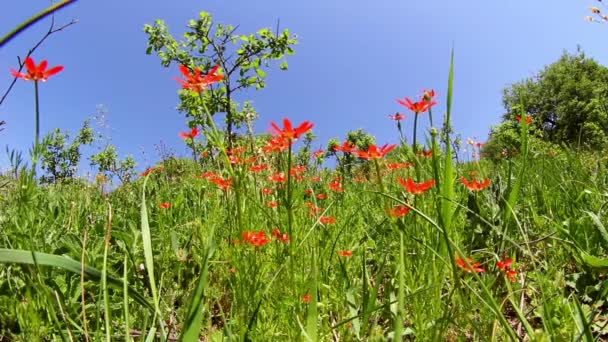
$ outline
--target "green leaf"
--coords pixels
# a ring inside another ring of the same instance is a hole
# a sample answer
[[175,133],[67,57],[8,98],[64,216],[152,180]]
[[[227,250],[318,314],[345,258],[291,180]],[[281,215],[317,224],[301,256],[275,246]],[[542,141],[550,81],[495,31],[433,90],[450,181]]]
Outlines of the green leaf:
[[288,65],[287,61],[283,60],[285,61],[282,61],[279,67],[282,70],[288,70]]

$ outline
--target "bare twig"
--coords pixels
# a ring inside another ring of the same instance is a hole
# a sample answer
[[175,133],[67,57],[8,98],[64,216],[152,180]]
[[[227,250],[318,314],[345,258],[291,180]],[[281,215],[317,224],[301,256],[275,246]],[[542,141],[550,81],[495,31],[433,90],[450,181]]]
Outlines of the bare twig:
[[[55,33],[63,30],[68,27],[77,23],[77,20],[74,19],[68,23],[63,25],[59,27],[55,27],[54,15],[51,20],[51,24],[47,32],[28,52],[23,60],[19,57],[17,57],[18,61],[19,67],[17,71],[20,73],[25,65],[25,60],[32,55],[33,52],[51,35]],[[14,77],[12,81],[0,100],[0,106],[4,102],[8,95],[11,91],[15,83],[16,83],[17,77]]]

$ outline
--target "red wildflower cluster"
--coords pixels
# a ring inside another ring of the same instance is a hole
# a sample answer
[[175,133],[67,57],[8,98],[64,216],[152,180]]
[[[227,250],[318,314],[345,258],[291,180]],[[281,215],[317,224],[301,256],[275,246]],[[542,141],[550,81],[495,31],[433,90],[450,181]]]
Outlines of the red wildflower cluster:
[[398,178],[398,182],[405,188],[407,192],[415,195],[422,194],[428,190],[435,185],[435,180],[433,179],[426,182],[417,183],[415,182],[410,178],[406,180],[402,179],[403,178]]
[[485,181],[481,182],[477,180],[475,176],[473,176],[471,181],[467,180],[465,177],[461,177],[460,180],[469,190],[474,191],[478,191],[482,190],[491,184],[490,179],[485,179]]
[[286,233],[282,233],[278,228],[274,228],[271,234],[279,241],[284,242],[289,242],[290,238],[289,237]]
[[510,281],[514,282],[518,279],[516,277],[518,273],[517,271],[512,269],[512,267],[513,259],[509,258],[507,258],[497,262],[497,266],[500,270],[504,272],[507,277]]
[[189,89],[194,91],[198,93],[202,93],[207,89],[209,85],[220,81],[224,79],[224,75],[215,75],[219,68],[219,65],[215,66],[207,75],[203,75],[200,69],[196,68],[192,73],[187,66],[182,64],[179,68],[181,73],[185,78],[185,80],[176,77],[175,80],[182,84],[182,89]]
[[252,231],[245,231],[242,236],[243,240],[248,243],[256,247],[260,247],[266,245],[270,240],[266,237],[266,233],[263,231],[254,232]]
[[22,73],[16,70],[11,69],[11,73],[14,77],[22,79],[28,81],[39,81],[44,82],[48,80],[48,78],[62,71],[65,68],[62,66],[56,66],[48,70],[47,71],[48,63],[45,59],[37,66],[34,61],[31,57],[27,57],[25,61],[25,65],[28,73]]
[[474,263],[472,259],[468,258],[466,259],[470,267],[465,262],[461,257],[457,257],[455,261],[457,266],[464,270],[465,272],[469,273],[473,272],[477,273],[481,273],[486,271],[485,269],[481,267],[481,263],[477,262]]
[[310,293],[306,293],[302,298],[302,302],[307,303],[309,303],[311,299],[311,297]]
[[161,203],[160,202],[159,207],[165,209],[169,209],[171,207],[171,203],[169,202],[163,202],[165,203]]
[[279,172],[268,177],[269,180],[275,182],[279,183],[283,183],[287,181],[287,178],[283,172]]
[[268,202],[267,205],[267,206],[271,208],[275,208],[279,206],[279,203],[275,201],[270,201],[272,202]]
[[328,195],[324,193],[320,193],[316,195],[316,198],[320,200],[324,200],[328,198]]
[[264,152],[269,153],[275,153],[282,152],[288,149],[289,145],[289,141],[279,138],[281,137],[272,137],[262,149]]
[[409,207],[402,205],[397,205],[392,208],[387,209],[387,212],[392,216],[397,217],[401,217],[409,213],[410,209]]
[[367,151],[355,150],[359,157],[367,160],[376,159],[380,159],[382,158],[391,151],[397,146],[396,144],[390,145],[386,144],[379,148],[373,144],[369,146]]
[[300,165],[302,166],[293,167],[290,172],[290,174],[291,176],[295,176],[300,174],[307,170],[307,166],[305,165]]

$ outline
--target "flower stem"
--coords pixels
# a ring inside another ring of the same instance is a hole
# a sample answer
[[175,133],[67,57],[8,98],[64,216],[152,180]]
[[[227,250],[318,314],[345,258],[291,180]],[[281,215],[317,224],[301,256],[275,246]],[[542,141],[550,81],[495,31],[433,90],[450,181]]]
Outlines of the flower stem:
[[418,117],[418,113],[416,113],[414,118],[413,137],[413,150],[415,156],[417,152],[417,127]]
[[38,81],[36,80],[34,81],[35,95],[35,138],[34,147],[32,155],[32,170],[34,177],[36,173],[36,168],[38,160],[39,154],[40,119],[39,98],[39,94]]

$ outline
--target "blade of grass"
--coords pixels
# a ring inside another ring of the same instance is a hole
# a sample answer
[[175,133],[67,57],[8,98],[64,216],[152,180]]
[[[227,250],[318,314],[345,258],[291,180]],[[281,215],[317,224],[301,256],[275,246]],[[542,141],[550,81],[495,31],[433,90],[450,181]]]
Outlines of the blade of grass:
[[[102,276],[101,271],[89,266],[84,266],[79,262],[65,256],[22,250],[0,248],[0,263],[13,263],[34,265],[34,255],[38,265],[57,267],[76,274],[84,274],[86,279],[90,280],[101,281]],[[151,311],[155,310],[143,295],[137,292],[128,286],[128,295],[138,303]],[[121,290],[123,289],[124,283],[119,279],[108,276],[107,279],[108,285]]]

